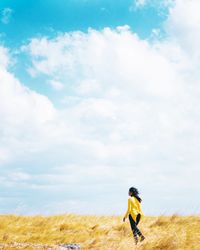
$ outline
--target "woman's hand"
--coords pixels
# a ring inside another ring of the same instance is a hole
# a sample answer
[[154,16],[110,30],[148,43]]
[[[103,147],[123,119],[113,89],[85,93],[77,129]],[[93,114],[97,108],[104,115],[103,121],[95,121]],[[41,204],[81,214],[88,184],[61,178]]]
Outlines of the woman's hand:
[[125,222],[125,216],[123,219],[123,222]]

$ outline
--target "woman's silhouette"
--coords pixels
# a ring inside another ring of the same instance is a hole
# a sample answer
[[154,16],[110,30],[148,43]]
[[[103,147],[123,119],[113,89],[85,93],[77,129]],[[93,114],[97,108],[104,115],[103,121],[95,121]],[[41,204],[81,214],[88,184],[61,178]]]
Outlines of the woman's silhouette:
[[124,223],[125,221],[125,219],[129,216],[130,225],[132,230],[136,245],[138,242],[138,236],[140,237],[140,241],[143,241],[145,238],[138,228],[137,226],[140,220],[143,216],[143,213],[141,209],[141,204],[140,204],[142,200],[139,196],[139,193],[137,189],[133,187],[132,186],[129,190],[128,195],[130,196],[128,199],[128,207],[125,215],[123,219]]

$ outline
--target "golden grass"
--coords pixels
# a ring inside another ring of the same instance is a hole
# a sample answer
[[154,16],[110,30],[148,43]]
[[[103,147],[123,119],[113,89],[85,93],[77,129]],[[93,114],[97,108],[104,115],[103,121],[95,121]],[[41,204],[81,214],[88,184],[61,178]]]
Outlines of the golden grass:
[[[9,243],[13,242],[51,244],[72,243],[76,243],[81,245],[81,249],[88,250],[132,250],[136,249],[141,250],[158,250],[162,249],[167,250],[200,250],[200,217],[196,216],[191,216],[185,217],[174,215],[169,217],[165,216],[155,217],[145,217],[139,226],[139,227],[146,237],[145,241],[137,246],[134,245],[134,241],[128,219],[124,224],[122,221],[122,217],[116,216],[88,216],[69,214],[66,215],[52,216],[47,217],[43,216],[26,216],[4,215],[0,215],[0,243]],[[34,249],[30,247],[25,249]]]

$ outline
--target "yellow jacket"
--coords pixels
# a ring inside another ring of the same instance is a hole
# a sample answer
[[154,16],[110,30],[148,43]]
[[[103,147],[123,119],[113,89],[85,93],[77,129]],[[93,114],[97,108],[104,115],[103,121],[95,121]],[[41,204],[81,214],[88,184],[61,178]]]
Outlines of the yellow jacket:
[[130,213],[134,221],[136,221],[136,218],[139,213],[141,215],[141,219],[144,215],[141,209],[141,205],[139,201],[133,196],[132,196],[128,198],[128,207],[126,212],[124,218],[127,218]]

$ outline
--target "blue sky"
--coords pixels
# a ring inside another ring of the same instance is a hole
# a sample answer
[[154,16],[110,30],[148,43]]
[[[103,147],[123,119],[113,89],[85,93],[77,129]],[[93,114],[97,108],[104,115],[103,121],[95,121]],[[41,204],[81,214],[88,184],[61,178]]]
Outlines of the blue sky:
[[9,24],[5,25],[1,23],[1,29],[6,35],[6,39],[7,43],[13,46],[17,46],[34,35],[53,35],[54,33],[59,31],[66,32],[77,30],[86,31],[90,27],[97,29],[101,29],[107,26],[112,28],[127,24],[142,37],[146,37],[150,35],[152,28],[159,27],[166,16],[167,9],[162,8],[163,11],[158,11],[158,5],[152,4],[144,8],[137,8],[137,10],[131,7],[135,5],[133,1],[109,1],[96,1],[62,0],[54,1],[56,0],[40,1],[18,1],[18,2],[10,0],[11,1],[1,1],[0,5],[1,9],[8,8],[12,9],[13,13]]
[[[133,31],[137,33],[142,38],[150,38],[153,29],[160,29],[160,32],[163,32],[162,27],[162,21],[165,20],[168,10],[161,5],[161,1],[155,1],[142,8],[135,6],[135,2],[131,0],[127,1],[114,1],[87,1],[61,0],[57,1],[53,0],[47,1],[37,1],[37,5],[34,1],[22,1],[18,2],[12,1],[1,1],[0,6],[1,10],[9,9],[10,11],[8,19],[8,23],[0,22],[1,32],[3,38],[1,42],[14,50],[19,48],[22,44],[26,43],[33,37],[40,37],[42,36],[55,37],[58,32],[70,32],[78,30],[80,31],[87,32],[88,28],[100,30],[106,27],[114,28],[118,26],[129,25]],[[12,69],[19,78],[25,83],[29,77],[23,69],[28,63],[28,59],[24,55],[20,55],[20,64],[16,64]],[[55,94],[49,93],[49,89],[45,88],[45,85],[41,86],[39,82],[32,79],[28,79],[29,86],[38,91],[50,95],[53,99]]]
[[198,71],[199,63],[198,45],[200,40],[198,8],[200,4],[197,0],[175,1],[163,0],[112,1],[70,0],[21,1],[5,0],[0,2],[0,165],[1,173],[0,182],[1,186],[0,195],[1,204],[0,213],[37,214],[70,213],[93,214],[124,214],[127,204],[127,191],[130,186],[137,186],[142,193],[144,214],[199,213],[199,203],[197,195],[199,191],[198,181],[200,160],[198,149],[200,142],[199,119],[200,75]]

